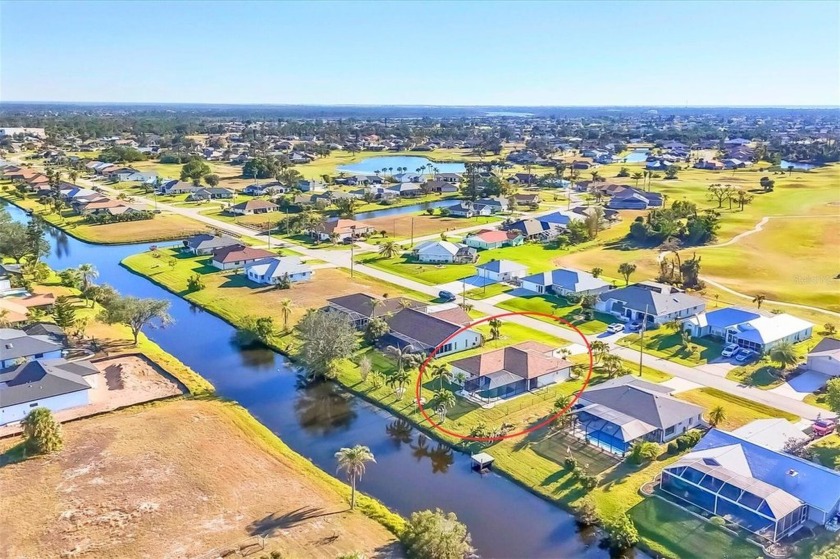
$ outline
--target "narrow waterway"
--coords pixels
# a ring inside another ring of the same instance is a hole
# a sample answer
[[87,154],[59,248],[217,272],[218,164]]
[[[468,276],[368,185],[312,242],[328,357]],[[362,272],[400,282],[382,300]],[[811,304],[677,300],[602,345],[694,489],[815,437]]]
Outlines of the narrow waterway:
[[[145,250],[149,245],[101,246],[83,243],[52,227],[49,236],[53,249],[46,262],[56,270],[90,262],[99,270],[98,282],[111,284],[122,293],[169,300],[175,323],[167,329],[147,329],[146,334],[164,349],[213,383],[219,395],[238,402],[295,450],[328,472],[335,472],[334,454],[340,447],[363,443],[371,448],[378,461],[370,466],[359,487],[406,517],[413,511],[436,507],[454,512],[469,528],[478,551],[484,558],[608,558],[595,539],[579,533],[571,516],[506,479],[494,474],[480,475],[470,470],[468,457],[454,453],[381,410],[329,384],[307,389],[299,386],[294,368],[284,357],[269,350],[242,350],[233,342],[234,330],[229,324],[121,267],[118,263],[126,256]],[[29,217],[19,209],[0,200],[16,221],[25,222]]]

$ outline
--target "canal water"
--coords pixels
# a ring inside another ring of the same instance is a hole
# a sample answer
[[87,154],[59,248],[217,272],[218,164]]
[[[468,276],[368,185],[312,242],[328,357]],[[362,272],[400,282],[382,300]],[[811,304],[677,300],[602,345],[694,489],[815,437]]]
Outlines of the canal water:
[[448,199],[446,200],[437,200],[390,208],[386,206],[381,209],[355,213],[354,218],[358,220],[362,220],[386,217],[393,217],[410,213],[415,213],[423,211],[430,208],[435,208],[458,205],[458,200],[454,199]]
[[[454,513],[467,524],[478,552],[484,558],[565,558],[602,559],[609,556],[592,536],[578,533],[573,517],[497,474],[480,475],[470,470],[469,458],[434,442],[391,415],[329,384],[307,388],[300,385],[295,369],[283,356],[266,349],[243,350],[234,343],[234,327],[118,265],[127,256],[147,249],[151,244],[100,246],[81,242],[52,227],[49,236],[53,249],[46,262],[57,271],[89,262],[99,270],[99,283],[108,283],[124,294],[170,300],[174,324],[166,329],[146,329],[147,337],[213,383],[221,397],[236,400],[295,450],[328,472],[336,472],[334,454],[339,448],[359,444],[369,445],[376,457],[360,484],[360,489],[385,503],[388,507],[406,516],[414,511],[437,507]],[[1,201],[15,220],[24,222],[29,218],[19,209]]]

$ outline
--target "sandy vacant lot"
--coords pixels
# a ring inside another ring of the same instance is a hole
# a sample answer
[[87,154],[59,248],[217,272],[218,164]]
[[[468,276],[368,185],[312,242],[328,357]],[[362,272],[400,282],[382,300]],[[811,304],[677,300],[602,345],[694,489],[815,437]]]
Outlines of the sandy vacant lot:
[[[264,553],[276,549],[286,556],[331,558],[358,549],[373,558],[399,556],[393,536],[377,523],[357,512],[349,513],[347,503],[322,481],[302,474],[288,457],[268,448],[238,423],[235,405],[212,401],[179,400],[115,412],[65,425],[65,449],[56,455],[28,460],[0,468],[0,557],[103,557],[159,558],[204,557],[215,548],[224,548],[260,533],[268,536]],[[15,441],[0,441],[0,452]]]
[[[90,392],[90,405],[65,410],[55,413],[55,417],[62,422],[135,404],[163,398],[184,393],[185,389],[169,375],[141,356],[128,355],[94,362],[101,373],[87,378],[93,386]],[[20,425],[11,425],[0,428],[0,437],[21,432]]]
[[[414,223],[414,238],[480,225],[487,224],[489,228],[495,228],[501,219],[491,217],[469,218],[430,216],[423,214],[404,214],[402,215],[365,219],[364,222],[376,228],[377,231],[386,230],[391,237],[410,237],[412,226],[412,218]],[[377,235],[370,240],[375,242],[381,238]],[[452,200],[453,205],[457,204],[458,200]]]

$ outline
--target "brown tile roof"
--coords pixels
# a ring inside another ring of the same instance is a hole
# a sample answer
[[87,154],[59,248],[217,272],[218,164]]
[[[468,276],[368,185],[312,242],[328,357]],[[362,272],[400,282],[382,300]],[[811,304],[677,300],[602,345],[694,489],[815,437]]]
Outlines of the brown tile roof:
[[468,313],[460,306],[457,306],[452,308],[443,310],[436,312],[429,312],[430,315],[456,324],[465,325],[470,324],[472,320]]
[[525,379],[531,379],[563,369],[571,367],[572,363],[561,359],[545,355],[552,348],[535,342],[525,342],[525,343],[496,350],[453,361],[450,364],[475,376],[482,376],[501,371],[506,371]]
[[213,261],[221,263],[226,263],[253,260],[277,256],[276,254],[262,249],[254,248],[241,245],[232,245],[234,246],[225,247],[215,250],[213,254]]

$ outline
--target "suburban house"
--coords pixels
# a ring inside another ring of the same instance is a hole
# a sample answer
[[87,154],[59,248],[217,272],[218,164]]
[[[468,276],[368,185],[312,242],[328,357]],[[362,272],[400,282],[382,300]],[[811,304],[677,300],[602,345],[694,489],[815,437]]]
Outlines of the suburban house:
[[474,263],[477,259],[477,252],[475,248],[470,247],[465,244],[446,241],[440,241],[431,240],[421,242],[412,249],[411,254],[417,261],[427,263],[455,263],[459,264],[468,263]]
[[539,205],[541,201],[540,197],[538,193],[518,193],[513,195],[513,199],[517,205],[532,206]]
[[356,328],[365,328],[371,319],[384,317],[396,313],[405,308],[420,308],[425,304],[406,298],[378,298],[362,293],[356,293],[348,295],[327,299],[328,305],[326,309],[332,312],[338,312],[346,315]]
[[652,282],[641,282],[629,286],[608,291],[599,295],[595,305],[596,310],[609,314],[626,321],[645,321],[647,328],[656,328],[672,320],[685,319],[705,311],[705,301],[701,298],[687,294],[673,286]]
[[772,450],[783,451],[790,441],[801,443],[809,441],[810,437],[794,424],[783,418],[768,418],[755,420],[732,431],[732,434],[742,439]]
[[840,472],[780,451],[768,448],[731,433],[712,428],[689,453],[663,469],[660,484],[661,490],[672,495],[681,501],[736,523],[743,528],[773,542],[793,533],[809,521],[824,525],[836,517],[840,503]]
[[22,331],[31,336],[44,336],[53,341],[63,346],[66,346],[68,340],[67,335],[63,329],[55,324],[46,322],[36,322],[23,327]]
[[190,201],[203,201],[221,199],[230,199],[234,197],[234,191],[226,188],[212,187],[200,188],[193,191],[188,195],[187,200]]
[[475,204],[468,201],[464,201],[445,208],[451,216],[458,217],[464,217],[469,218],[479,216],[489,216],[493,214],[492,208],[490,206]]
[[455,335],[463,326],[422,310],[414,308],[405,308],[392,315],[386,316],[385,320],[389,327],[389,333],[380,341],[380,345],[385,346],[390,345],[402,348],[408,348],[413,352],[429,353],[438,346],[437,357],[477,347],[483,343],[483,337],[480,332],[470,329],[466,329]]
[[835,338],[827,337],[820,341],[810,352],[807,357],[807,369],[833,376],[840,376],[840,340]]
[[245,265],[245,273],[248,279],[256,283],[273,285],[279,283],[284,279],[290,282],[297,282],[310,280],[313,274],[311,267],[307,264],[303,263],[299,257],[290,256],[284,257],[280,257],[275,256],[269,258],[261,259]]
[[459,187],[457,183],[438,180],[434,180],[432,181],[427,181],[422,185],[421,189],[428,192],[441,193],[455,193],[459,192]]
[[326,184],[320,181],[302,179],[298,182],[297,187],[301,192],[314,192],[323,191],[327,190]]
[[321,241],[329,241],[335,234],[340,242],[348,239],[357,239],[372,234],[376,232],[375,228],[365,223],[350,219],[336,218],[330,218],[310,231],[310,235]]
[[572,410],[575,414],[573,434],[585,439],[589,443],[615,454],[624,455],[636,441],[668,442],[690,429],[702,426],[702,408],[671,396],[671,389],[629,375],[625,375],[590,387],[584,392]]
[[18,422],[24,419],[29,412],[38,407],[47,408],[54,412],[85,405],[90,403],[90,389],[96,386],[99,370],[90,361],[79,361],[69,362],[62,358],[31,360],[0,374],[0,425]]
[[414,182],[405,182],[389,187],[385,189],[402,197],[414,197],[422,195],[423,191],[418,183]]
[[461,175],[457,173],[436,173],[434,176],[434,180],[448,183],[457,185],[461,180]]
[[450,363],[453,378],[464,378],[463,389],[468,395],[486,402],[509,398],[569,379],[572,363],[557,357],[552,347],[537,342],[529,341],[512,346],[456,360]]
[[157,192],[162,195],[174,195],[187,194],[202,189],[188,182],[177,180],[172,180],[161,184]]
[[813,330],[813,324],[788,314],[766,314],[748,309],[733,307],[731,308],[722,308],[700,313],[683,321],[683,329],[687,331],[694,337],[710,336],[729,344],[733,343],[745,348],[764,353],[782,342],[796,343],[811,338]]
[[504,247],[505,246],[518,246],[524,243],[524,237],[516,230],[482,230],[476,233],[468,235],[463,241],[466,245],[474,248],[484,250]]
[[476,272],[478,277],[483,278],[497,282],[505,282],[524,277],[527,273],[527,267],[514,261],[506,260],[493,260],[476,266]]
[[627,188],[615,192],[610,198],[608,202],[607,207],[611,209],[625,209],[644,210],[653,207],[663,207],[664,200],[661,194],[653,192],[647,192],[631,188]]
[[58,343],[46,336],[30,335],[22,330],[7,328],[0,328],[0,370],[17,365],[21,363],[43,358],[60,358],[64,348],[63,344]]
[[602,220],[608,224],[620,220],[620,216],[618,211],[610,209],[597,207],[598,206],[579,206],[572,209],[571,211],[585,218],[594,215],[597,209],[600,209],[602,213]]
[[215,267],[221,270],[228,270],[241,268],[248,264],[262,259],[276,257],[276,254],[265,250],[246,246],[241,244],[229,246],[215,249],[212,254],[211,264]]
[[559,268],[552,271],[535,274],[522,278],[521,287],[528,290],[539,294],[552,293],[566,297],[573,296],[598,295],[611,289],[612,285],[598,278],[587,272],[569,268]]
[[212,254],[215,250],[233,246],[241,245],[241,241],[233,237],[222,235],[216,235],[201,233],[183,241],[185,247],[197,256]]
[[235,215],[250,215],[263,214],[278,211],[279,207],[277,204],[264,200],[254,199],[256,200],[249,200],[231,206],[226,209],[226,212]]
[[721,162],[716,160],[709,160],[701,159],[695,163],[693,167],[698,169],[713,170],[723,170],[725,165]]

